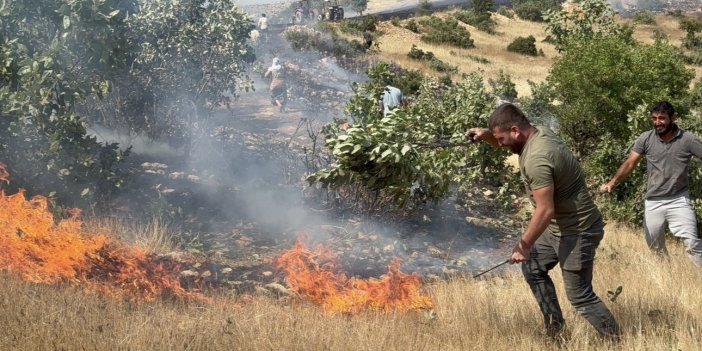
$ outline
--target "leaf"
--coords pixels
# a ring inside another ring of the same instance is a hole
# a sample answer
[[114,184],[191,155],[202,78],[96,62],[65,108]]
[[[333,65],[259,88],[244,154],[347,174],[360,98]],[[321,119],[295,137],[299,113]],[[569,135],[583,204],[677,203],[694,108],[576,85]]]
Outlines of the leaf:
[[70,17],[68,16],[64,16],[63,19],[63,27],[64,29],[68,29],[70,27],[71,23]]
[[82,196],[80,197],[84,197],[87,196],[90,192],[90,188],[86,188],[82,190],[80,194]]
[[108,16],[108,18],[111,18],[115,16],[120,13],[120,10],[115,10],[111,12],[110,12]]
[[411,147],[408,145],[404,145],[401,150],[401,154],[404,156],[407,152],[411,150]]

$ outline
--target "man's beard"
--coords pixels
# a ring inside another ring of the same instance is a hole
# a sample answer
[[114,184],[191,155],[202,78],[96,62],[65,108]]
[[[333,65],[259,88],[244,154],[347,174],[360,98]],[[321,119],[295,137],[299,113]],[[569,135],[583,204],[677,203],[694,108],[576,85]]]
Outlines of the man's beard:
[[661,131],[657,125],[656,127],[656,131],[659,136],[665,135],[673,129],[673,124],[670,124],[666,126],[663,126],[664,129]]

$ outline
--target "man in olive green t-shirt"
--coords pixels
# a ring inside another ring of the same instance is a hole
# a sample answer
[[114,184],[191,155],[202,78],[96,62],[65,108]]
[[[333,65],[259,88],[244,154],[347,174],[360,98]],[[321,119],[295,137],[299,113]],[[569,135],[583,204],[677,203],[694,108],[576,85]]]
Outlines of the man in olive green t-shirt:
[[547,334],[555,338],[559,336],[565,324],[556,293],[555,287],[548,273],[559,263],[561,269],[566,292],[569,301],[599,333],[607,337],[618,338],[620,330],[612,314],[592,289],[593,266],[596,249],[604,235],[603,220],[586,187],[584,175],[579,163],[572,153],[549,128],[532,126],[522,111],[515,106],[507,103],[499,106],[491,116],[488,129],[472,128],[467,134],[475,140],[482,140],[496,147],[507,148],[519,155],[519,168],[529,197],[535,208],[533,216],[512,253],[510,263],[522,263],[522,271],[543,313]]

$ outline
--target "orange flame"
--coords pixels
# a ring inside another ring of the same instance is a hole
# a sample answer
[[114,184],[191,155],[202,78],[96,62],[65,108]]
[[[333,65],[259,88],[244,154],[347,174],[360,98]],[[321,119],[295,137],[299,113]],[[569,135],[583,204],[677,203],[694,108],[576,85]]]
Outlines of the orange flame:
[[[206,300],[203,295],[186,291],[179,282],[180,263],[172,261],[158,262],[156,258],[138,248],[119,242],[111,240],[104,234],[87,233],[82,227],[82,223],[78,218],[79,212],[75,211],[72,217],[55,222],[52,214],[49,210],[47,197],[36,196],[28,201],[23,190],[11,195],[6,195],[4,190],[0,190],[0,271],[16,272],[25,280],[38,283],[52,283],[67,281],[84,285],[112,296],[133,299],[153,300],[157,298],[172,298],[194,300]],[[4,164],[0,163],[0,184],[8,181],[9,174]]]
[[389,266],[389,272],[377,279],[363,279],[349,278],[340,271],[338,260],[334,257],[329,247],[317,246],[314,250],[310,250],[302,240],[298,240],[291,250],[287,251],[274,261],[275,266],[285,272],[286,276],[285,280],[290,288],[312,302],[322,305],[326,312],[333,315],[338,313],[353,314],[366,310],[375,310],[385,312],[397,311],[404,312],[411,310],[429,309],[433,307],[431,299],[420,292],[421,282],[417,274],[406,274],[400,271],[400,259],[394,259]]

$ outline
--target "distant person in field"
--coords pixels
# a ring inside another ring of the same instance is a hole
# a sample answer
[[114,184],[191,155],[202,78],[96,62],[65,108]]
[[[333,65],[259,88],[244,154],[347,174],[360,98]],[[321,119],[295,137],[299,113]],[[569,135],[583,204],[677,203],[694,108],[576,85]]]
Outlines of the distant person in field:
[[629,176],[645,155],[647,168],[647,189],[645,197],[644,224],[645,239],[650,249],[667,256],[667,250],[665,242],[665,231],[667,227],[675,237],[682,239],[688,258],[698,266],[702,266],[702,242],[698,234],[696,214],[691,202],[689,192],[689,163],[693,155],[702,160],[702,143],[698,137],[679,127],[675,122],[677,116],[673,106],[669,102],[663,101],[656,104],[650,111],[654,129],[641,134],[634,144],[630,154],[610,181],[602,185],[600,190],[604,192],[612,192],[614,188]]
[[616,340],[620,337],[620,328],[608,308],[593,290],[592,281],[596,250],[604,235],[604,224],[602,216],[590,195],[586,185],[584,172],[573,154],[553,131],[545,127],[532,125],[522,111],[513,104],[503,103],[491,115],[488,128],[470,128],[467,135],[471,140],[483,140],[494,147],[506,148],[519,155],[519,167],[526,190],[534,208],[533,215],[512,252],[510,263],[522,263],[522,272],[536,299],[544,318],[547,335],[557,341],[563,340],[565,323],[554,284],[548,272],[557,266],[560,267],[568,301],[601,335]]
[[268,18],[267,18],[265,13],[263,13],[259,19],[257,23],[257,27],[260,33],[264,40],[268,40]]
[[366,51],[370,50],[370,49],[372,46],[373,40],[372,35],[369,30],[365,30],[363,33],[364,46]]
[[271,79],[270,87],[271,97],[271,104],[279,107],[279,112],[284,112],[287,100],[287,86],[285,78],[285,70],[283,65],[277,57],[272,59],[272,64],[265,73],[264,76],[266,78],[270,77]]
[[393,86],[387,85],[381,97],[380,107],[383,111],[383,115],[386,116],[396,109],[406,105],[406,103],[403,97],[401,90]]

